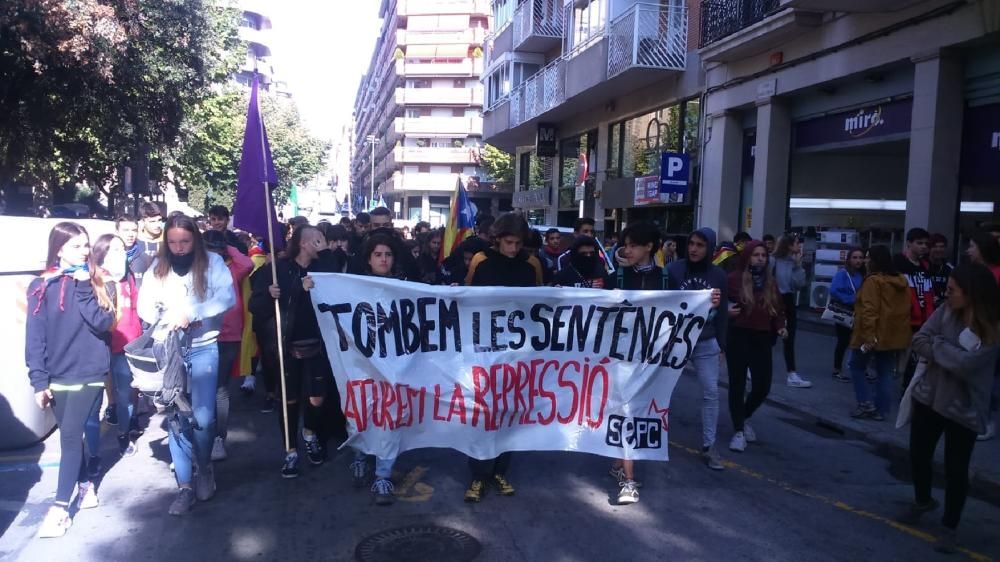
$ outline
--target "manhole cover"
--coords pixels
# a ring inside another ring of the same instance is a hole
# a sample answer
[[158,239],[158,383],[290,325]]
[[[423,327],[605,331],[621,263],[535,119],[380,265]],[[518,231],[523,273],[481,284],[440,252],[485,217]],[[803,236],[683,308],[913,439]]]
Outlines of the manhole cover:
[[468,534],[455,529],[428,525],[417,525],[381,531],[362,540],[356,548],[355,558],[359,562],[414,562],[432,560],[439,562],[465,562],[473,560],[481,552],[481,546],[475,538]]

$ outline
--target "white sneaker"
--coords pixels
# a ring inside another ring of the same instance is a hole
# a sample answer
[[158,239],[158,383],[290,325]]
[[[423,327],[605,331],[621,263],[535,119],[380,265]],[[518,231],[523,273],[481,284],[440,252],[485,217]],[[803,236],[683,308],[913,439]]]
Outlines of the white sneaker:
[[812,384],[810,381],[803,379],[795,372],[792,372],[788,374],[786,381],[787,386],[794,388],[811,388]]
[[977,441],[985,441],[993,439],[996,435],[996,424],[993,422],[989,422],[987,425],[987,429],[985,433],[977,436]]
[[52,506],[48,511],[39,529],[38,538],[53,538],[62,537],[72,525],[72,521],[66,509],[59,506]]
[[744,430],[743,432],[746,443],[753,443],[757,441],[757,436],[749,421],[748,420],[744,422]]
[[99,506],[99,499],[96,490],[96,486],[90,482],[85,483],[80,483],[78,486],[77,498],[79,510],[95,508]]
[[255,390],[255,375],[248,375],[243,377],[243,381],[240,388],[244,393],[249,394],[253,394]]
[[622,505],[633,504],[639,502],[639,493],[635,481],[628,480],[620,483],[621,489],[618,496],[618,503]]
[[746,441],[744,432],[736,432],[731,439],[729,446],[729,449],[736,452],[744,452],[746,448]]
[[225,447],[224,441],[222,437],[217,436],[214,441],[211,453],[211,461],[219,461],[226,460],[227,454]]

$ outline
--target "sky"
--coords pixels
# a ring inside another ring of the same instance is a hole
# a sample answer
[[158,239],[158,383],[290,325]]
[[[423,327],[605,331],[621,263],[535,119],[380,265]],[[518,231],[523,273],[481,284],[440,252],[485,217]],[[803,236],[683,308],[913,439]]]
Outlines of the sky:
[[305,123],[315,135],[334,141],[339,134],[340,126],[349,122],[358,85],[361,77],[367,68],[381,25],[378,15],[380,0],[280,0],[267,2],[273,26],[273,55],[277,77],[286,82]]

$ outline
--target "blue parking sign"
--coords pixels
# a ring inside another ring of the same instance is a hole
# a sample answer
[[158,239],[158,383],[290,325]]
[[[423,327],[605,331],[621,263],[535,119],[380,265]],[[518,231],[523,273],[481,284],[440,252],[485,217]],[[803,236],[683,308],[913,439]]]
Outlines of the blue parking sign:
[[661,154],[660,191],[661,194],[678,194],[685,195],[689,192],[690,174],[690,158],[688,154],[665,152]]

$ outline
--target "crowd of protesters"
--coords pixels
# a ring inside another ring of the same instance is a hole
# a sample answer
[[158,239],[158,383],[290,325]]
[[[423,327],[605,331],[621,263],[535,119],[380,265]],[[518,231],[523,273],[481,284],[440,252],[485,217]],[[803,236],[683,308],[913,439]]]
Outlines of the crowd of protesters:
[[[751,422],[770,392],[773,377],[772,348],[781,340],[789,388],[806,389],[813,385],[798,373],[796,361],[797,295],[806,284],[802,238],[793,234],[754,240],[744,232],[723,243],[710,227],[683,236],[666,236],[653,223],[637,222],[599,242],[593,218],[578,218],[571,233],[554,228],[535,232],[518,213],[476,217],[475,232],[442,256],[443,230],[421,221],[412,228],[395,229],[391,211],[382,207],[339,222],[313,225],[300,216],[288,221],[284,249],[272,255],[266,241],[230,229],[228,209],[214,206],[204,223],[146,202],[137,217],[118,218],[115,232],[91,242],[85,229],[71,222],[58,223],[50,233],[46,269],[29,287],[26,357],[39,408],[52,407],[59,425],[62,455],[55,501],[42,524],[40,537],[60,537],[71,525],[69,506],[75,492],[80,510],[99,505],[95,479],[102,471],[99,450],[101,406],[106,400],[103,421],[116,427],[120,455],[134,456],[146,400],[134,390],[125,347],[148,333],[154,342],[175,338],[181,343],[174,351],[188,368],[188,422],[168,424],[169,449],[178,491],[168,513],[181,516],[216,493],[213,463],[225,460],[231,388],[236,385],[252,396],[259,378],[265,387],[261,413],[282,409],[281,477],[300,476],[300,452],[314,467],[328,461],[328,447],[344,442],[348,434],[337,387],[310,298],[313,273],[328,272],[380,277],[427,284],[508,287],[565,287],[654,291],[711,290],[710,315],[686,369],[701,387],[702,457],[709,470],[725,469],[716,441],[719,433],[719,382],[722,363],[729,373],[730,452],[742,453],[759,438]],[[973,236],[961,266],[948,264],[948,240],[919,228],[908,231],[903,252],[895,257],[885,245],[850,249],[831,285],[831,301],[854,320],[837,324],[833,379],[852,383],[858,403],[852,417],[880,422],[898,409],[892,384],[896,377],[907,391],[915,501],[900,519],[914,521],[939,505],[931,496],[931,464],[938,441],[944,436],[946,473],[942,549],[951,549],[968,488],[968,466],[975,442],[996,434],[998,345],[1000,340],[1000,243],[995,232]],[[480,502],[489,488],[506,497],[516,493],[508,474],[513,455],[507,452],[491,460],[470,459],[465,502]],[[393,458],[370,458],[357,450],[348,468],[357,486],[370,484],[376,505],[394,503]],[[611,463],[621,505],[638,502],[640,485],[633,460],[621,459]]]

